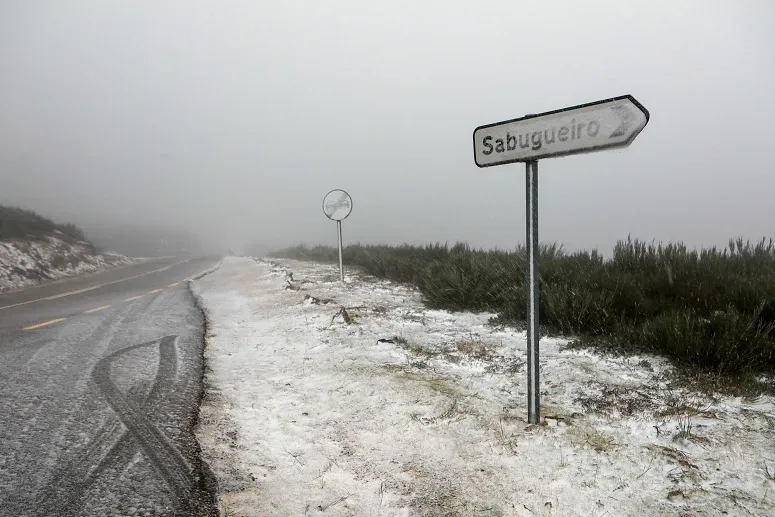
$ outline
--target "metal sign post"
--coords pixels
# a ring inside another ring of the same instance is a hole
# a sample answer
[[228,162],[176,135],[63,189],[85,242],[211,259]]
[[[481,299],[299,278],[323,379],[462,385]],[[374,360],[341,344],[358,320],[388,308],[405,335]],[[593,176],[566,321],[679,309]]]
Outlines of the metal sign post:
[[350,214],[352,210],[352,199],[348,193],[342,190],[336,189],[325,195],[323,202],[323,209],[325,216],[337,222],[337,236],[339,259],[340,277],[340,281],[344,283],[343,253],[342,220],[346,219]]
[[340,277],[340,281],[344,283],[343,255],[343,249],[342,230],[342,224],[341,220],[337,220],[337,229],[338,251],[339,259]]
[[538,161],[527,161],[526,166],[526,228],[527,260],[526,270],[527,292],[527,368],[528,384],[527,388],[528,408],[528,423],[538,423],[540,419],[539,366],[539,266],[538,211]]
[[648,122],[650,116],[647,110],[630,95],[618,97],[478,127],[473,134],[475,164],[480,168],[518,162],[526,162],[526,232],[527,262],[526,269],[527,303],[527,392],[528,422],[534,424],[540,422],[539,303],[538,178],[538,159],[593,152],[629,146]]

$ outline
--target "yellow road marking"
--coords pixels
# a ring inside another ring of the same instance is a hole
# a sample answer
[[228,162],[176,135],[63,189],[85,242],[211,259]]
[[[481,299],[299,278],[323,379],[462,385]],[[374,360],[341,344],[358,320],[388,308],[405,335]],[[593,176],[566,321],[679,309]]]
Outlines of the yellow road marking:
[[85,313],[92,313],[106,309],[112,306],[113,305],[106,305],[102,306],[85,311]]
[[142,298],[143,295],[138,295],[140,296],[134,296],[123,301],[128,302],[136,300],[140,298]]
[[162,291],[164,289],[155,289],[157,290],[153,290],[148,293],[149,294],[155,294]]
[[64,321],[68,318],[58,318],[60,319],[56,319],[41,323],[29,326],[24,328],[23,330],[31,330],[39,328],[60,322]]
[[168,287],[173,287],[179,285],[180,282],[175,282],[173,283],[168,285]]

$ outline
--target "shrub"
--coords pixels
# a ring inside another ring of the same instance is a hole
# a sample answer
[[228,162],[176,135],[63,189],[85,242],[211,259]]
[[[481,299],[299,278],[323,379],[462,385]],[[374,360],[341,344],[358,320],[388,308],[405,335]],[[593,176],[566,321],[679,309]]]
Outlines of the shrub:
[[[666,355],[682,365],[724,375],[775,369],[775,242],[764,240],[754,244],[740,239],[732,240],[726,249],[691,250],[681,243],[655,244],[628,238],[617,243],[609,260],[595,251],[567,253],[559,245],[547,244],[540,247],[539,288],[541,325],[552,331],[580,337],[583,342],[626,351],[648,351]],[[371,275],[416,286],[430,307],[451,310],[491,311],[497,314],[497,321],[504,323],[523,323],[527,306],[525,288],[526,253],[523,246],[511,251],[473,249],[462,243],[451,245],[439,243],[423,247],[349,246],[344,249],[343,260],[349,266],[358,266]],[[298,246],[271,254],[278,257],[329,262],[339,261],[336,248]]]
[[700,317],[694,310],[673,311],[660,315],[641,325],[639,338],[644,349],[669,356],[676,362],[695,367],[720,375],[729,375],[741,372],[771,370],[775,367],[775,347],[770,336],[775,324],[758,322],[759,314],[745,315],[731,307],[726,311],[720,311],[708,318]]

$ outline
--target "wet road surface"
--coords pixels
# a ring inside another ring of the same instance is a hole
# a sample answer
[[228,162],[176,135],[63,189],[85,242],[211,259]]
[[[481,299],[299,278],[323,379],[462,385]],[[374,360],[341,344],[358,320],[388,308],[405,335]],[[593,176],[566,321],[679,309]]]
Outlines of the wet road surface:
[[216,516],[207,469],[201,464],[193,432],[201,390],[204,318],[186,284],[191,278],[217,265],[217,257],[190,259],[165,259],[121,268],[83,278],[66,280],[24,291],[0,295],[0,516],[148,515],[159,516]]

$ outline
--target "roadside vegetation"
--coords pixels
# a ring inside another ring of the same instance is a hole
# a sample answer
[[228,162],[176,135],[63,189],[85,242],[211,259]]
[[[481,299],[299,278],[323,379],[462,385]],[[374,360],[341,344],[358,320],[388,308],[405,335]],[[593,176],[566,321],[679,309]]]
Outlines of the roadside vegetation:
[[5,240],[17,238],[40,238],[54,231],[58,231],[70,238],[81,241],[86,241],[84,233],[80,228],[73,224],[59,224],[32,211],[18,208],[0,205],[0,240]]
[[[616,244],[612,258],[604,258],[597,250],[569,253],[554,243],[540,246],[540,321],[545,332],[578,337],[574,346],[595,347],[611,352],[660,354],[669,358],[682,372],[694,374],[710,389],[749,386],[773,388],[773,376],[761,383],[762,376],[775,372],[775,243],[772,239],[753,243],[740,239],[730,241],[728,248],[695,250],[680,244],[657,245],[629,238]],[[495,324],[523,325],[526,311],[525,276],[526,252],[522,247],[513,251],[479,250],[460,243],[454,245],[402,246],[350,246],[344,249],[344,262],[377,277],[416,286],[432,309],[487,311],[497,314]],[[338,262],[337,248],[296,246],[270,254],[275,257],[328,262]]]

